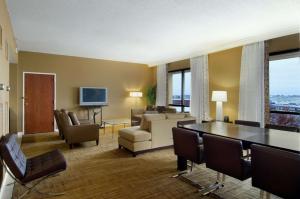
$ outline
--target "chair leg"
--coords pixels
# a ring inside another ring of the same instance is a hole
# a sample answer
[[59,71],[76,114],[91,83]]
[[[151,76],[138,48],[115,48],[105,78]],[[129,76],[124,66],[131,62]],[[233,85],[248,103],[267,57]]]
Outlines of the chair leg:
[[[32,191],[33,191],[40,194],[51,196],[58,196],[66,194],[64,193],[56,193],[48,192],[44,192],[37,190],[36,191],[36,186],[42,182],[50,177],[56,176],[58,174],[56,174],[52,175],[46,176],[42,178],[41,179],[36,181],[36,183],[35,183],[30,187],[27,186],[20,183],[18,184],[20,184],[27,189],[22,195],[17,198],[20,199],[21,199]],[[16,182],[18,182],[17,180]]]
[[[216,190],[220,189],[224,187],[225,177],[225,175],[218,172],[217,173],[217,179],[215,183],[206,188],[199,190],[199,192],[200,192],[202,196],[207,195],[211,193]],[[223,175],[222,176],[222,177],[219,176]]]
[[69,148],[72,149],[73,148],[73,144],[69,144]]
[[118,145],[118,148],[121,149],[123,147],[120,145]]
[[96,140],[96,145],[99,145],[99,139]]
[[202,187],[201,185],[197,183],[192,180],[191,180],[186,176],[184,176],[184,174],[188,174],[192,173],[192,171],[194,166],[194,162],[191,161],[191,165],[187,165],[191,168],[188,170],[189,169],[182,171],[181,171],[175,175],[171,176],[173,178],[178,178],[183,181],[197,188],[198,189],[203,189],[203,185]]

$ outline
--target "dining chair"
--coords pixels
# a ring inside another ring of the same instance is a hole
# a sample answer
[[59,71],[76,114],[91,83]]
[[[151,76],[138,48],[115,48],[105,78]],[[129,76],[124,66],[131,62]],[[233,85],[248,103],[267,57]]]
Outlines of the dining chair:
[[196,120],[186,120],[184,121],[178,121],[177,123],[177,127],[183,127],[184,125],[195,124],[196,122]]
[[[218,189],[223,187],[225,182],[225,175],[227,175],[242,181],[247,179],[251,177],[251,161],[247,160],[243,157],[242,143],[240,140],[236,140],[219,136],[207,134],[203,134],[204,155],[205,157],[206,167],[211,169],[217,171],[217,178],[216,182],[202,191],[201,190],[202,195],[208,194]],[[220,177],[222,173],[222,179]]]
[[267,191],[267,198],[270,198],[270,193],[278,196],[284,198],[300,198],[300,154],[287,151],[270,147],[253,144],[251,147],[252,149],[252,186],[256,187],[261,189],[261,197],[262,199]]
[[193,170],[194,164],[194,163],[199,164],[200,164],[204,163],[204,159],[203,144],[202,138],[200,138],[197,132],[192,131],[180,128],[173,127],[172,129],[174,145],[174,153],[179,157],[185,158],[185,159],[190,161],[191,163],[190,170],[188,171],[179,172],[177,175],[171,176],[174,177],[182,177],[184,180],[200,189],[204,188],[202,186],[183,176],[183,174],[187,174],[185,173],[191,174]]
[[273,129],[287,131],[295,132],[299,132],[299,128],[291,126],[284,126],[271,124],[267,124],[266,123],[265,128],[269,129]]
[[234,123],[240,125],[250,126],[255,127],[260,127],[260,122],[251,121],[241,120],[235,120]]
[[[260,127],[260,122],[251,121],[241,120],[235,120],[235,122],[234,123],[238,125],[248,126],[255,127]],[[246,150],[246,156],[249,156],[251,152],[250,149],[250,147],[251,143],[246,142],[242,142],[243,146],[243,150]]]

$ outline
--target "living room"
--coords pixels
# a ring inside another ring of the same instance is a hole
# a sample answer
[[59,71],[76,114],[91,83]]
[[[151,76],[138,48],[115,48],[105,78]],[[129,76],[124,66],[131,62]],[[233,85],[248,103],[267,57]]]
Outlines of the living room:
[[[206,187],[213,182],[217,172],[207,168],[208,164],[200,164],[189,174],[175,178],[169,178],[181,171],[180,157],[175,150],[174,129],[181,121],[183,126],[191,122],[196,125],[214,125],[219,122],[236,126],[238,120],[247,120],[260,123],[260,129],[266,129],[269,124],[299,131],[300,123],[297,99],[286,104],[286,100],[280,99],[282,104],[276,106],[272,100],[281,96],[273,87],[291,91],[286,96],[298,96],[296,87],[288,86],[297,84],[296,77],[292,84],[287,78],[281,80],[284,88],[272,79],[274,61],[295,58],[298,65],[300,42],[300,16],[298,12],[300,5],[298,1],[278,2],[265,1],[259,2],[219,2],[197,1],[186,3],[174,1],[158,2],[75,2],[37,2],[33,1],[23,2],[1,0],[0,41],[0,134],[8,136],[13,133],[27,159],[57,149],[65,164],[57,177],[47,179],[36,187],[29,189],[17,183],[20,179],[14,174],[10,176],[3,166],[1,193],[2,198],[18,198],[26,192],[25,198],[42,198],[46,196],[34,190],[65,193],[54,197],[61,198],[212,198],[219,196],[226,198],[259,198],[262,187],[252,186],[250,179],[240,182],[232,177],[227,177],[223,187],[205,194],[181,178],[192,180],[194,184],[200,184]],[[102,105],[84,106],[81,102],[83,93],[80,88],[92,88],[105,89],[105,101]],[[84,121],[96,129],[95,138],[87,139],[90,130],[73,130],[81,137],[72,141],[73,136],[67,128],[74,128]],[[248,65],[257,65],[262,68],[255,69],[256,75],[247,75],[252,73]],[[272,198],[283,197],[281,193],[267,189],[272,194]],[[221,99],[215,99],[215,94],[220,91],[226,96]],[[260,4],[262,10],[256,10],[255,17],[250,17],[251,9],[258,9]],[[134,111],[143,111],[135,115],[140,119],[134,124]],[[277,114],[289,115],[288,119],[281,117],[273,117]],[[42,77],[52,77],[50,85]],[[285,146],[270,145],[274,148],[286,149]],[[54,110],[59,110],[59,115],[56,119]],[[299,132],[290,136],[298,138]],[[66,114],[62,116],[61,110],[66,110]],[[248,155],[252,151],[242,150]],[[288,151],[298,151],[294,147]],[[295,68],[294,76],[298,74]]]

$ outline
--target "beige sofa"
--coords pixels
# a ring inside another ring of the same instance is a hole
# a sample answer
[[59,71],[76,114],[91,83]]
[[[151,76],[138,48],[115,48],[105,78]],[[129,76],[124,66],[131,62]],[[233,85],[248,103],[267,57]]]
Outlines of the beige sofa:
[[119,136],[118,138],[119,148],[124,148],[132,152],[133,156],[135,156],[139,153],[145,152],[151,150],[163,148],[168,147],[173,145],[172,131],[172,127],[176,127],[178,121],[194,120],[195,118],[190,116],[184,113],[168,113],[164,114],[143,114],[141,125],[139,126],[130,127],[119,130]]

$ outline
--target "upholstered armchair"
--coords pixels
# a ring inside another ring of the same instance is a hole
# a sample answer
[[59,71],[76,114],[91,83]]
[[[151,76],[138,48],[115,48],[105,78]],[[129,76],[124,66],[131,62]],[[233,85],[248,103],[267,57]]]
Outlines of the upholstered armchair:
[[66,112],[62,111],[59,115],[59,122],[67,144],[69,144],[70,149],[71,149],[73,148],[73,144],[78,143],[89,141],[96,141],[97,146],[99,143],[99,125],[93,124],[77,125],[73,125],[69,116]]

